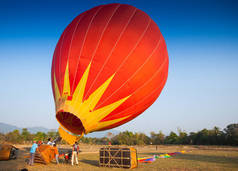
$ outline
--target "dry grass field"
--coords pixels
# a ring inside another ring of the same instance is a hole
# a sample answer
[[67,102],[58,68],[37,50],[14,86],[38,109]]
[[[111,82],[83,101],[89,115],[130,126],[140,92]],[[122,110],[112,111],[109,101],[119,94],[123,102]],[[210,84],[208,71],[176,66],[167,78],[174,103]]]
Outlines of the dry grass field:
[[[194,171],[210,171],[231,170],[238,171],[238,147],[211,146],[158,146],[157,151],[154,146],[134,146],[137,150],[139,157],[152,156],[157,154],[174,152],[183,150],[186,151],[185,154],[179,154],[170,158],[161,159],[163,158],[156,159],[153,163],[139,163],[138,168],[132,170],[139,171],[155,171],[159,170],[166,171]],[[113,168],[105,168],[99,167],[98,161],[99,159],[99,149],[103,146],[93,145],[80,145],[80,150],[82,151],[79,155],[79,165],[72,166],[69,164],[64,163],[64,159],[60,158],[60,163],[58,166],[53,160],[51,164],[45,165],[40,164],[36,164],[33,166],[29,166],[26,164],[24,156],[29,154],[27,146],[20,145],[16,145],[20,150],[18,159],[14,160],[4,161],[0,161],[0,170],[13,171],[20,170],[24,168],[34,171],[54,171],[59,170],[66,171],[71,170],[94,171],[104,171],[114,170],[116,171],[125,170],[127,169]],[[59,146],[60,152],[69,148],[69,146]]]

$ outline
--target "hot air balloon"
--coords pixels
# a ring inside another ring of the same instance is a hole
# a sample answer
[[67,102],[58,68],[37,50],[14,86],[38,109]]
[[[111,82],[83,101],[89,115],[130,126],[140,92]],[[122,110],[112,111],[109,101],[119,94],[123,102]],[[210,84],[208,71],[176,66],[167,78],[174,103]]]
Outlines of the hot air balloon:
[[[145,111],[159,96],[166,82],[168,74],[168,66],[169,60],[165,41],[156,23],[144,12],[130,5],[120,4],[113,4],[101,5],[84,12],[76,17],[66,28],[62,34],[56,46],[53,57],[51,74],[52,86],[54,96],[56,113],[56,118],[60,125],[60,130],[61,134],[73,133],[71,134],[81,135],[96,131],[100,131],[110,129],[121,125],[133,119]],[[68,138],[74,141],[72,137]]]

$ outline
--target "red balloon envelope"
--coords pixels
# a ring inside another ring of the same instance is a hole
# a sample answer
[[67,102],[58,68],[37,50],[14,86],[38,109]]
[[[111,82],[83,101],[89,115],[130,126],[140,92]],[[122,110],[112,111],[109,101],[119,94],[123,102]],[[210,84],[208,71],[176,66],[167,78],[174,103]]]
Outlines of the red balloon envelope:
[[166,82],[168,73],[168,55],[165,41],[156,23],[144,12],[130,5],[118,4],[109,4],[95,7],[77,16],[66,28],[60,38],[55,49],[52,66],[51,78],[56,107],[56,118],[63,128],[75,134],[80,134],[109,129],[123,124],[131,120],[136,117],[152,105],[160,94]]

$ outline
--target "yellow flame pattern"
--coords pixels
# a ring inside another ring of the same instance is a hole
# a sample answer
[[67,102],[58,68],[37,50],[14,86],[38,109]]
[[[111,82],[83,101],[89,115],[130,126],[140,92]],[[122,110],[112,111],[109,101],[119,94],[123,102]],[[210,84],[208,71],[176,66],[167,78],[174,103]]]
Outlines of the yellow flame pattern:
[[[113,78],[115,74],[111,76],[100,86],[85,100],[83,102],[83,98],[86,84],[91,65],[91,63],[88,65],[72,96],[72,100],[67,100],[67,99],[71,92],[70,87],[69,75],[68,62],[65,71],[63,91],[61,95],[56,80],[55,73],[54,76],[54,87],[55,95],[56,113],[62,110],[71,113],[80,119],[83,125],[85,134],[102,129],[103,128],[111,125],[121,121],[129,117],[128,116],[113,120],[101,122],[100,121],[118,107],[130,97],[130,95],[119,100],[111,104],[95,110],[95,107],[106,90]],[[68,131],[68,130],[64,127]]]

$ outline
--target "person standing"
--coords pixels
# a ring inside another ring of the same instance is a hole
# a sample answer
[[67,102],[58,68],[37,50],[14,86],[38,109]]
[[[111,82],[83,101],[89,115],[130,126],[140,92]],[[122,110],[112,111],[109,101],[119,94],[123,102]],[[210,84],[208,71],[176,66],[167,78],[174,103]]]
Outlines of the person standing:
[[31,165],[31,167],[34,163],[34,159],[36,150],[37,150],[38,146],[36,143],[36,141],[33,141],[33,144],[30,150],[30,158],[29,165]]
[[53,145],[53,146],[55,154],[56,162],[58,165],[59,163],[59,159],[58,161],[59,154],[58,150],[55,143],[54,145]]
[[71,164],[74,165],[74,157],[76,161],[76,165],[78,165],[78,157],[79,147],[77,142],[75,142],[75,144],[73,146],[72,151],[72,155]]
[[48,145],[54,146],[53,145],[52,138],[48,138],[47,146]]

